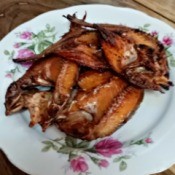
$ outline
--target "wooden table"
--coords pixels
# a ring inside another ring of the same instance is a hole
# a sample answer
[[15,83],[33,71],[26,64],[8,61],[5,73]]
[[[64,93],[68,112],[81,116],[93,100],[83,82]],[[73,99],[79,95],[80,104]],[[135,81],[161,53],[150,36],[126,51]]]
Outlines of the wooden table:
[[[107,0],[109,1],[103,0],[0,0],[0,27],[1,25],[0,34],[0,39],[3,37],[14,28],[20,24],[40,14],[50,10],[63,8],[68,7],[73,5],[84,4],[90,4],[97,3],[109,4],[115,6],[128,7],[140,10],[152,16],[160,19],[164,21],[170,25],[175,28],[175,11],[174,13],[175,5],[175,0]],[[11,164],[6,157],[2,151],[0,151],[0,175],[26,175],[26,174]],[[175,165],[167,170],[161,173],[155,175],[175,175]]]

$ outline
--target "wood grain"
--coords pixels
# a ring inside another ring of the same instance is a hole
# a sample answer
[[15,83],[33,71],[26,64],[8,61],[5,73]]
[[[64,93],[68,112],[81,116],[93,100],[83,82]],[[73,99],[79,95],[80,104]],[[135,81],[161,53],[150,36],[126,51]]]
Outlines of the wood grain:
[[17,168],[11,163],[9,161],[5,155],[1,150],[0,153],[0,175],[28,175]]
[[[173,16],[170,12],[169,14],[170,16],[160,14],[149,6],[149,3],[152,3],[156,1],[150,0],[145,1],[143,0],[107,0],[109,1],[103,0],[49,0],[1,0],[0,3],[0,27],[1,25],[0,34],[0,39],[4,37],[4,36],[14,28],[20,24],[33,18],[40,14],[54,9],[58,9],[80,4],[98,4],[100,3],[105,4],[109,4],[115,6],[128,7],[140,10],[152,16],[164,21],[170,25],[174,27],[175,27],[174,19],[175,15]],[[9,162],[5,155],[0,150],[0,175],[27,175],[27,174],[21,171]],[[175,175],[175,167],[172,167],[166,171],[156,174],[157,175]],[[166,7],[162,7],[163,3],[162,5],[163,0],[157,1],[157,2],[161,2],[160,8],[158,9],[161,9],[167,13],[166,11],[170,6],[171,8],[171,4],[164,9]],[[168,3],[169,1],[173,2],[175,0],[165,0],[164,2]],[[146,1],[149,8],[146,7],[146,6],[142,4],[144,3],[145,5]]]
[[116,6],[129,7],[137,9],[142,11],[150,15],[160,19],[164,21],[174,27],[175,27],[175,24],[158,14],[135,2],[131,0],[118,0],[120,1],[112,0],[108,0],[106,3],[106,0],[88,0],[90,1],[82,0],[48,0],[1,0],[0,3],[0,22],[1,26],[3,26],[0,31],[0,39],[7,34],[7,33],[20,24],[33,18],[40,14],[50,10],[63,8],[68,7],[73,5],[84,4],[92,4],[96,3],[97,4],[101,3],[104,4],[108,4]]
[[147,1],[143,0],[135,0],[135,1],[152,10],[156,12],[166,18],[172,21],[173,22],[175,22],[175,1],[173,0],[146,0]]

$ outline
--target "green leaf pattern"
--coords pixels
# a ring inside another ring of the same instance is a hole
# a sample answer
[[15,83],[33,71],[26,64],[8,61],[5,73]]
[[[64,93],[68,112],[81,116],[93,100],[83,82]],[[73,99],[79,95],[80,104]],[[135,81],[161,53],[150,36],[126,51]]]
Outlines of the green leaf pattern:
[[150,31],[149,30],[150,25],[151,24],[148,23],[144,24],[144,25],[139,27],[140,30],[146,32]]
[[[80,156],[88,157],[93,163],[101,169],[101,167],[107,168],[105,167],[108,167],[104,163],[108,162],[107,160],[103,158],[103,155],[99,155],[97,149],[96,151],[95,145],[96,143],[89,142],[84,140],[77,139],[69,136],[64,137],[66,138],[57,138],[53,140],[47,140],[42,142],[44,145],[42,151],[45,152],[52,150],[58,152],[56,153],[67,154],[68,156],[68,162],[71,162],[71,160],[75,159]],[[118,165],[119,171],[123,171],[126,170],[127,166],[127,160],[131,158],[132,156],[133,155],[121,153],[113,159],[113,163],[117,163]],[[148,142],[147,145],[151,143],[152,143],[152,141],[150,137],[144,137],[144,138],[133,141],[135,140],[133,140],[129,142],[123,143],[123,145],[128,145],[122,148],[127,150],[137,145],[138,146],[145,145],[146,141]],[[81,172],[82,175],[84,175],[90,172]]]
[[14,49],[13,51],[4,50],[4,54],[9,57],[7,58],[10,60],[14,58],[15,53]]
[[126,170],[127,166],[127,163],[126,162],[122,160],[119,165],[119,166],[120,171],[122,171]]
[[[38,54],[42,52],[44,50],[51,45],[52,45],[55,40],[56,36],[55,27],[53,27],[48,24],[46,24],[45,29],[42,30],[37,33],[31,32],[30,31],[31,35],[30,39],[28,38],[20,38],[21,34],[28,32],[28,33],[30,32],[26,31],[16,33],[16,37],[21,39],[18,43],[14,43],[14,45],[17,44],[17,46],[14,46],[14,50],[10,51],[11,50],[4,50],[4,55],[6,55],[7,56],[9,60],[11,60],[16,57],[15,56],[15,54],[17,58],[17,52],[23,49],[27,49],[34,53],[34,54]],[[17,66],[14,67],[16,68],[6,71],[6,75],[5,76],[9,78],[14,79],[15,74],[20,72],[16,70],[23,66],[24,65],[19,65]]]

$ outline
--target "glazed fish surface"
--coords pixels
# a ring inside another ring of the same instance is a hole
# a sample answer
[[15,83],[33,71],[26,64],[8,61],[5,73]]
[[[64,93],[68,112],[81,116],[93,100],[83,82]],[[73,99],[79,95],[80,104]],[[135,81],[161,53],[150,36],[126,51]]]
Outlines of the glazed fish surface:
[[[26,58],[16,58],[12,60],[19,64],[29,62],[33,64],[21,78],[11,83],[8,88],[6,93],[5,100],[6,116],[28,108],[31,118],[30,127],[39,124],[44,132],[50,126],[54,125],[60,130],[71,136],[82,139],[91,140],[104,137],[112,134],[128,120],[139,107],[143,99],[145,89],[153,90],[163,92],[169,89],[173,84],[169,78],[169,71],[167,59],[164,46],[154,37],[149,34],[134,28],[121,25],[105,24],[95,24],[85,22],[86,14],[82,19],[78,19],[75,14],[63,16],[70,21],[70,26],[69,31],[62,36],[62,38],[41,53],[32,57]],[[47,90],[42,89],[47,86]]]

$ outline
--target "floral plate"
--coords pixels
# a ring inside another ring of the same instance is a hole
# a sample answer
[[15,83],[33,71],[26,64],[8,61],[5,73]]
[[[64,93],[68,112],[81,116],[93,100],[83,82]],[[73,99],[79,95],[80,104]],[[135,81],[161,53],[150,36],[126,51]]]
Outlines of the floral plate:
[[79,140],[65,135],[54,127],[49,128],[44,134],[40,127],[36,126],[32,129],[28,127],[29,119],[29,113],[26,111],[14,115],[10,117],[5,116],[4,100],[7,87],[14,80],[21,76],[30,65],[18,65],[12,62],[12,58],[23,56],[30,56],[39,53],[60,38],[69,28],[69,22],[62,16],[68,14],[72,14],[76,12],[78,17],[82,17],[87,11],[87,21],[91,22],[102,23],[124,24],[128,26],[135,27],[150,33],[161,41],[165,46],[170,68],[170,77],[173,82],[175,81],[175,61],[173,57],[175,54],[175,48],[174,41],[175,31],[171,27],[164,23],[141,12],[127,8],[121,8],[105,5],[81,5],[59,10],[48,12],[37,17],[32,20],[21,25],[8,34],[0,43],[0,70],[1,68],[0,77],[1,82],[0,101],[0,147],[5,153],[12,163],[27,173],[37,175],[85,175],[89,174],[98,175],[104,175],[108,174],[113,175],[141,175],[155,173],[163,170],[167,168],[175,162],[175,141],[174,137],[175,127],[175,115],[173,114],[175,101],[175,88],[173,87],[164,94],[158,92],[146,91],[143,101],[133,117],[123,126],[112,135],[108,137],[90,142]]

